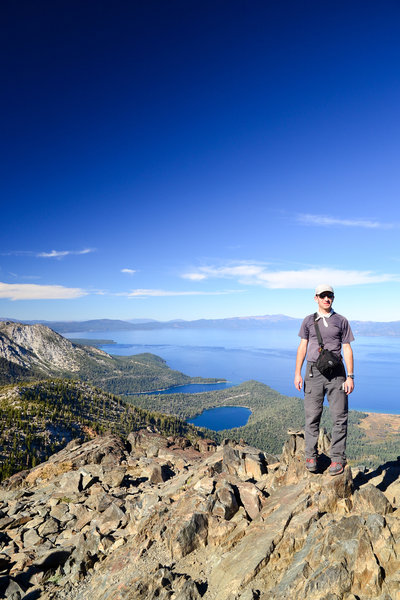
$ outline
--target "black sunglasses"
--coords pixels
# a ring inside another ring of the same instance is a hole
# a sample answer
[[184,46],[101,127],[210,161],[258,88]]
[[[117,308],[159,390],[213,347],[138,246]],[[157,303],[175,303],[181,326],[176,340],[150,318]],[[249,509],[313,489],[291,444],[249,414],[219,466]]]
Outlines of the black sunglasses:
[[330,299],[332,299],[334,298],[334,294],[331,292],[324,292],[318,295],[322,299],[324,299],[326,297]]

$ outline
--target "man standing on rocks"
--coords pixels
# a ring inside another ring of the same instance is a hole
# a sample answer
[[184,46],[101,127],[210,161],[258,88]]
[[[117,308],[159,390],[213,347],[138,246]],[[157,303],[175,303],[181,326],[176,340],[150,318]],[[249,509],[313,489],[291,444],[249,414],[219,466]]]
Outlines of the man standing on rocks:
[[[297,390],[301,390],[303,383],[301,372],[304,361],[307,355],[307,364],[304,382],[305,432],[305,448],[306,468],[311,472],[318,471],[317,458],[317,446],[320,422],[325,393],[328,399],[333,426],[330,452],[331,464],[329,470],[329,475],[337,475],[343,472],[346,461],[346,447],[348,412],[348,396],[354,389],[353,354],[350,344],[354,339],[349,323],[344,317],[334,312],[332,305],[334,298],[334,290],[330,285],[322,284],[315,289],[315,300],[318,305],[318,311],[308,316],[303,320],[299,333],[301,339],[297,352],[295,376],[294,383]],[[341,359],[328,376],[324,375],[317,369],[316,365],[321,349],[316,328],[315,321],[320,332],[324,349],[330,351]],[[347,374],[341,358],[341,349],[347,369]]]

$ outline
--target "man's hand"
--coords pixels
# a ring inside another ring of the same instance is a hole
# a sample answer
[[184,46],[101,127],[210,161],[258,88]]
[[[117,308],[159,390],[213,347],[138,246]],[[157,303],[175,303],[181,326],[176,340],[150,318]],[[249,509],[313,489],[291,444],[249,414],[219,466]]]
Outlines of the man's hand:
[[[353,354],[352,349],[350,343],[346,343],[348,344],[343,344],[343,355],[346,366],[347,373],[354,374],[354,367]],[[354,386],[354,380],[348,376],[343,386],[343,388],[346,394],[352,393]]]
[[303,379],[301,375],[302,374],[296,374],[294,379],[294,383],[295,387],[297,390],[301,390],[303,385]]
[[343,388],[346,394],[348,395],[352,393],[354,389],[354,381],[352,378],[348,377],[344,383]]

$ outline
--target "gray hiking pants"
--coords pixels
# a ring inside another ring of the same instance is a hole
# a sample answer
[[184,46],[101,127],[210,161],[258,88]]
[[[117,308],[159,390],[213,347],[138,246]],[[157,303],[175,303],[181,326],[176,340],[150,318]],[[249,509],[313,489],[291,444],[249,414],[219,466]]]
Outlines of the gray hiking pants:
[[319,428],[325,393],[329,404],[330,413],[333,423],[330,452],[330,457],[332,462],[340,462],[344,463],[346,460],[346,447],[348,412],[348,398],[342,387],[346,378],[344,368],[340,371],[338,375],[329,380],[320,373],[313,364],[308,362],[304,382],[305,432],[305,454],[306,458],[312,458],[317,456],[317,444],[319,432]]

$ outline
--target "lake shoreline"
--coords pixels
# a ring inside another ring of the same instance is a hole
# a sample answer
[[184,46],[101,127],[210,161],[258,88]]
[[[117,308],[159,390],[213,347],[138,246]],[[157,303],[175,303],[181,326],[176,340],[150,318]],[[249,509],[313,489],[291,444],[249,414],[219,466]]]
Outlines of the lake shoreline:
[[185,421],[190,424],[212,430],[217,432],[219,431],[235,429],[243,427],[247,425],[253,411],[248,407],[233,405],[222,405],[224,406],[211,407],[203,409],[201,412],[192,418]]
[[[180,386],[174,386],[166,388],[159,389],[142,392],[134,392],[123,395],[128,396],[153,395],[155,394],[160,393],[168,394],[168,390],[177,388],[182,387],[195,386],[199,385],[204,386],[211,386],[224,384],[228,384],[232,383],[232,385],[229,385],[225,388],[219,388],[222,389],[228,389],[235,386],[240,384],[235,384],[223,379],[219,381],[199,383],[198,382],[192,383],[183,384]],[[182,393],[195,394],[206,393],[206,391],[201,391],[199,392],[170,392],[171,394]],[[219,391],[218,390],[208,390],[211,391]]]
[[[95,340],[108,338],[115,343],[102,349],[114,355],[127,356],[143,353],[151,353],[161,357],[171,369],[185,373],[192,377],[202,377],[206,374],[218,381],[224,380],[238,384],[251,380],[262,382],[285,396],[302,398],[301,394],[295,392],[292,384],[298,337],[297,328],[291,327],[280,328],[276,327],[258,331],[245,330],[235,331],[222,330],[170,329],[139,331],[109,331],[108,333],[80,332],[72,337]],[[357,362],[357,375],[356,388],[349,398],[351,409],[360,412],[375,412],[379,414],[400,414],[398,402],[396,366],[400,360],[400,339],[391,337],[364,337],[358,334],[352,346]],[[372,376],[377,370],[379,366],[379,377]],[[166,388],[156,393],[168,393]]]

